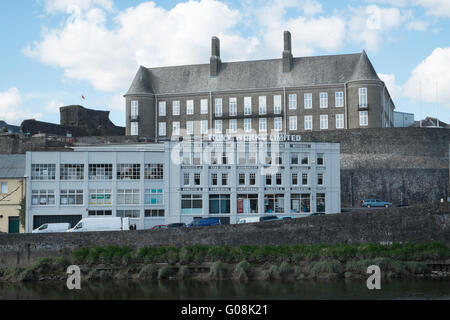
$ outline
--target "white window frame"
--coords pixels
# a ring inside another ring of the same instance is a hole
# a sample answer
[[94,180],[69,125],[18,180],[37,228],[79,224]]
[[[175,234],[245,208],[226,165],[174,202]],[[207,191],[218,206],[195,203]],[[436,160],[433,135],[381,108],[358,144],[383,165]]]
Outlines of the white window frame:
[[267,101],[266,96],[260,96],[259,99],[259,115],[266,115],[267,113]]
[[215,133],[218,134],[222,134],[222,120],[215,120]]
[[161,117],[165,117],[166,115],[166,103],[165,101],[161,101],[160,103],[159,101],[159,116]]
[[187,121],[186,124],[186,134],[191,135],[195,134],[194,133],[194,122],[192,121]]
[[8,192],[8,183],[6,182],[1,182],[1,185],[0,194],[7,194]]
[[368,111],[359,111],[359,122],[360,126],[368,126]]
[[326,92],[320,92],[320,108],[325,109],[323,108],[328,108],[328,93]]
[[312,93],[305,93],[304,96],[304,109],[312,109],[313,105],[312,107],[313,100]]
[[130,129],[131,133],[130,131],[131,136],[138,136],[139,128],[139,123],[137,122],[131,122],[130,127]]
[[335,106],[336,108],[340,108],[344,107],[344,95],[343,91],[339,91],[335,92]]
[[223,115],[223,109],[222,98],[216,98],[215,101],[215,116],[218,117],[222,117]]
[[237,131],[237,121],[236,119],[232,119],[230,120],[229,121],[229,133],[236,133]]
[[187,100],[186,103],[186,114],[189,115],[193,115],[194,113],[194,100]]
[[267,119],[265,118],[260,118],[259,121],[259,132],[267,132]]
[[208,120],[201,120],[201,134],[207,134],[208,132]]
[[328,130],[328,115],[320,115],[320,130]]
[[236,116],[237,114],[237,98],[233,97],[229,99],[229,115],[232,116]]
[[252,131],[252,119],[244,119],[244,132],[248,133]]
[[244,114],[245,116],[252,115],[252,98],[250,97],[244,97]]
[[159,136],[164,137],[167,135],[166,128],[166,123],[164,122],[160,122],[159,125]]
[[306,115],[304,118],[304,128],[306,131],[313,130],[313,116],[311,115]]
[[179,116],[180,114],[180,101],[178,100],[176,100],[172,102],[173,114],[173,116]]
[[133,117],[137,117],[139,114],[139,101],[135,100],[133,100],[132,102],[131,100],[131,105],[130,116]]
[[367,98],[367,88],[359,88],[358,92],[359,94],[359,106],[362,107],[367,107],[368,103]]
[[336,114],[336,129],[344,129],[345,127],[345,118],[344,114]]
[[274,119],[274,131],[281,132],[283,129],[283,123],[282,119],[284,118],[280,117],[277,117],[275,118]]
[[208,99],[202,99],[201,102],[201,114],[208,114]]
[[180,134],[180,123],[179,121],[176,121],[172,122],[172,135],[175,136],[179,136]]
[[289,94],[288,96],[289,104],[288,102],[289,110],[296,110],[297,108],[297,94]]
[[290,116],[289,119],[289,130],[292,131],[297,131],[298,129],[298,123],[297,116]]
[[282,96],[280,95],[275,95],[274,98],[274,114],[281,114],[282,110]]

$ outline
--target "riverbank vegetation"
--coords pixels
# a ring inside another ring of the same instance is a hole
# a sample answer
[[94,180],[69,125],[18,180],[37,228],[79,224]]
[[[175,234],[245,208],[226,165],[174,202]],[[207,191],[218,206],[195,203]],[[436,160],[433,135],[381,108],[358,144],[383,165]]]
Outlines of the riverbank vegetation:
[[[277,246],[242,246],[238,247],[194,245],[181,248],[169,247],[145,247],[137,249],[114,246],[84,248],[76,250],[64,257],[41,259],[24,269],[16,268],[0,268],[0,280],[7,281],[62,280],[67,278],[66,267],[72,264],[79,265],[85,278],[95,280],[132,278],[149,280],[164,279],[183,279],[214,280],[233,279],[243,281],[251,279],[262,279],[266,280],[281,279],[354,278],[367,277],[367,266],[378,265],[384,277],[419,277],[437,275],[429,269],[429,261],[450,261],[450,246],[439,243],[428,244],[393,244],[389,245],[371,244],[309,245]],[[449,276],[446,272],[440,276]]]

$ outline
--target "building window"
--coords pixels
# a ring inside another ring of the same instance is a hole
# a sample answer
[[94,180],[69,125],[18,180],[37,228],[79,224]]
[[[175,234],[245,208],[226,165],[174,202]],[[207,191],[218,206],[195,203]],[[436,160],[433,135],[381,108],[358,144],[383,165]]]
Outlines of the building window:
[[275,160],[275,164],[280,165],[284,164],[283,163],[283,155],[280,153],[275,153],[274,158]]
[[190,135],[194,134],[194,122],[192,121],[187,121],[186,124],[186,132],[189,136]]
[[260,118],[259,121],[259,132],[267,132],[267,119],[265,118]]
[[246,165],[246,153],[244,152],[238,152],[238,165]]
[[211,183],[213,186],[217,186],[218,184],[218,174],[214,173],[212,174],[211,175]]
[[228,174],[226,173],[222,173],[222,186],[227,186],[228,184]]
[[311,212],[310,205],[310,194],[291,194],[291,213],[295,214],[304,213],[309,213]]
[[239,185],[245,185],[246,176],[245,173],[241,173],[240,172],[238,181]]
[[251,115],[252,113],[252,98],[250,97],[245,97],[244,100],[244,115]]
[[323,130],[327,130],[328,128],[328,115],[320,115],[320,129]]
[[259,114],[261,115],[265,115],[267,112],[266,100],[266,96],[260,96],[259,99]]
[[325,213],[326,212],[326,208],[325,205],[326,201],[325,194],[323,193],[319,193],[316,195],[317,205],[317,212],[321,213]]
[[344,129],[344,114],[336,114],[336,129]]
[[267,186],[271,186],[272,184],[272,175],[270,174],[266,174],[266,178],[265,181],[266,179],[266,184]]
[[54,164],[32,164],[31,172],[31,176],[32,180],[55,180],[56,176],[56,165]]
[[328,108],[328,94],[329,93],[324,92],[320,93],[320,108]]
[[250,180],[249,178],[249,185],[254,186],[252,185],[256,185],[256,175],[255,173],[251,173],[249,176]]
[[117,204],[123,205],[127,204],[128,205],[139,205],[140,203],[140,190],[138,189],[118,189],[117,192]]
[[117,173],[117,179],[120,180],[140,180],[140,164],[118,164]]
[[222,102],[222,98],[216,98],[215,101],[215,116],[218,117],[222,117],[223,113]]
[[182,195],[181,206],[181,213],[184,214],[202,214],[202,195]]
[[1,182],[1,186],[0,193],[3,194],[7,194],[8,192],[8,183],[6,182]]
[[305,130],[312,130],[313,128],[313,120],[311,115],[307,116],[305,116],[304,121],[305,122],[304,125]]
[[149,210],[145,210],[145,216],[146,218],[153,217],[164,217],[165,215],[165,210],[161,209],[147,209]]
[[35,206],[51,206],[55,205],[55,191],[53,190],[32,190],[32,205]]
[[172,123],[172,135],[177,136],[181,135],[180,134],[180,122],[176,121]]
[[295,94],[289,94],[289,109],[292,110],[296,110],[297,108],[297,95]]
[[139,218],[140,216],[140,210],[117,210],[117,217],[128,218]]
[[186,105],[186,114],[189,115],[193,115],[194,113],[194,100],[187,100]]
[[298,165],[299,163],[299,157],[298,153],[291,153],[291,164],[294,165]]
[[201,102],[201,114],[208,114],[208,100],[206,99],[202,99]]
[[298,174],[296,173],[292,173],[292,179],[291,181],[292,185],[298,185]]
[[64,206],[75,205],[83,205],[84,201],[83,196],[83,190],[61,190],[60,193],[60,204]]
[[317,153],[317,165],[323,165],[324,163],[324,155],[323,153],[319,153],[318,155]]
[[84,164],[61,164],[60,167],[60,179],[63,180],[84,180]]
[[139,102],[134,100],[135,101],[131,101],[131,106],[130,115],[132,119],[137,119],[137,118],[139,114]]
[[231,119],[233,120],[229,120],[229,132],[232,133],[236,133],[237,131],[237,120],[235,119]]
[[281,114],[282,108],[282,96],[280,95],[275,95],[274,98],[274,114]]
[[209,200],[210,198],[210,214],[230,214],[231,210],[230,209],[230,195],[228,194],[223,194],[219,195],[210,195]]
[[194,176],[194,185],[199,186],[201,185],[201,174],[199,173],[195,173]]
[[174,101],[172,102],[173,112],[173,116],[179,116],[180,114],[180,101]]
[[201,120],[201,134],[207,134],[208,132],[208,120]]
[[302,176],[302,185],[306,186],[307,184],[308,186],[308,175],[307,173],[303,173]]
[[312,109],[312,93],[307,93],[305,94],[304,95],[304,109]]
[[335,93],[335,106],[338,108],[344,107],[344,93],[341,91]]
[[159,116],[161,117],[165,117],[166,115],[166,103],[165,101],[161,101],[160,103],[159,101]]
[[252,128],[252,119],[244,119],[244,131],[247,132],[251,132]]
[[324,183],[323,177],[323,173],[318,173],[317,178],[317,184],[319,185],[323,185]]
[[223,154],[222,152],[222,165],[226,165],[228,162],[228,155],[225,151]]
[[97,206],[112,205],[112,194],[111,189],[95,189],[89,191],[89,205],[93,206]]
[[164,203],[163,190],[161,189],[145,189],[144,199],[145,205],[163,205]]
[[367,107],[367,88],[359,88],[359,107]]
[[232,116],[236,116],[237,114],[237,98],[230,98],[229,101],[229,115]]
[[302,154],[302,159],[301,164],[304,165],[308,165],[309,163],[309,159],[308,154]]
[[264,212],[267,213],[284,213],[284,195],[282,194],[268,194],[264,196]]
[[112,180],[112,164],[89,164],[89,180]]
[[359,118],[360,126],[368,126],[368,111],[360,111],[359,114]]
[[130,127],[131,133],[130,131],[131,136],[138,136],[139,125],[138,122],[131,122]]
[[254,214],[258,213],[258,195],[256,194],[246,194],[242,195],[237,195],[237,213],[240,214]]
[[215,120],[215,133],[217,134],[221,134],[222,132],[222,120]]
[[278,117],[274,119],[274,130],[277,131],[282,131],[282,118],[280,117]]
[[184,173],[183,178],[183,185],[186,186],[190,185],[190,174],[188,173]]
[[89,210],[88,214],[90,215],[88,216],[112,216],[112,210]]
[[144,176],[146,180],[163,180],[164,176],[164,165],[162,164],[145,164],[144,171]]
[[293,116],[289,117],[289,127],[290,131],[297,131],[297,116]]
[[276,185],[282,185],[282,175],[281,173],[277,173],[276,176]]
[[163,136],[162,137],[166,136],[166,124],[165,122],[161,122],[160,124],[159,122],[159,136]]

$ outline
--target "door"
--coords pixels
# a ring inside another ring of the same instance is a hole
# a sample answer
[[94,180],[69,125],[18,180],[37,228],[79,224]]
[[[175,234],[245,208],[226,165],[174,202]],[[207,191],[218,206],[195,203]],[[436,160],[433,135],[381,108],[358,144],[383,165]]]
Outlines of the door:
[[19,217],[9,217],[9,224],[8,233],[13,234],[21,233],[20,232],[20,226]]

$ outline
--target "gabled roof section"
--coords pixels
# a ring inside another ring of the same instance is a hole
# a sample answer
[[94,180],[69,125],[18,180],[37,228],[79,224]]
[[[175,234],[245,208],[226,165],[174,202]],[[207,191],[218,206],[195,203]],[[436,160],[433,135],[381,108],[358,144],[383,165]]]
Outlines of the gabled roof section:
[[133,81],[131,86],[126,95],[145,94],[153,94],[153,90],[152,90],[150,73],[148,69],[142,66],[141,65]]
[[365,80],[376,80],[381,81],[376,72],[365,51],[363,51],[360,56],[358,62],[351,78],[350,81]]
[[25,175],[25,169],[26,155],[0,155],[0,178],[23,178]]

